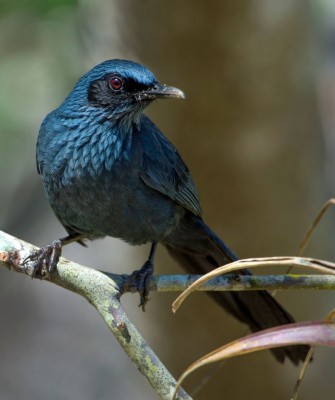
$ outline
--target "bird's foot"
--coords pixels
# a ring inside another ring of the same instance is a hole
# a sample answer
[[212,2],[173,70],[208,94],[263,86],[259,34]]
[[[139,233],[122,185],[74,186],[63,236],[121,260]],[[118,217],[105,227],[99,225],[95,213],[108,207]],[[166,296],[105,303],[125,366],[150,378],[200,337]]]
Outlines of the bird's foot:
[[[59,259],[61,255],[62,245],[62,240],[55,240],[50,244],[40,249],[33,252],[23,261],[24,267],[25,272],[33,278],[34,277],[39,276],[43,278],[48,276],[56,269]],[[34,263],[28,266],[28,263],[32,261]]]
[[149,286],[151,279],[153,275],[154,268],[152,260],[149,259],[142,267],[141,269],[135,271],[127,278],[127,282],[126,284],[131,292],[139,292],[140,296],[140,302],[139,307],[141,307],[143,312],[145,311],[145,307],[149,299]]

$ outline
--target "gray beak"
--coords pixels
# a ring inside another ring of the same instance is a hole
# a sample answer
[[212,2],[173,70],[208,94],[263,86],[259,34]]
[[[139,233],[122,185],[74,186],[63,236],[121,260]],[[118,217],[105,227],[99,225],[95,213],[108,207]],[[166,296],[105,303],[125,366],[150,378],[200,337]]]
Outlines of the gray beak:
[[185,97],[184,93],[179,89],[171,86],[169,86],[162,84],[157,83],[156,85],[149,89],[141,92],[139,95],[142,100],[150,99],[165,98],[179,98],[184,99]]

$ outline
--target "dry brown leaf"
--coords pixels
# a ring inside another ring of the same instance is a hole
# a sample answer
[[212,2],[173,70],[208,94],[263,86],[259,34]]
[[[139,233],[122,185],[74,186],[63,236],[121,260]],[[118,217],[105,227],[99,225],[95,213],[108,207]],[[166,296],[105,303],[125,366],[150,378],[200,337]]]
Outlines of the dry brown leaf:
[[204,356],[188,367],[179,379],[176,392],[186,377],[202,366],[228,358],[246,354],[261,350],[290,345],[308,344],[335,347],[335,324],[322,321],[309,321],[311,322],[296,323],[279,326],[248,335],[242,338],[229,343],[219,348]]
[[229,264],[222,266],[211,271],[200,278],[179,295],[172,305],[172,311],[176,312],[187,296],[198,288],[202,284],[222,274],[226,274],[246,268],[250,269],[258,267],[291,267],[291,266],[311,269],[322,273],[331,274],[335,274],[335,264],[327,261],[310,258],[292,257],[278,257],[256,258],[239,260]]

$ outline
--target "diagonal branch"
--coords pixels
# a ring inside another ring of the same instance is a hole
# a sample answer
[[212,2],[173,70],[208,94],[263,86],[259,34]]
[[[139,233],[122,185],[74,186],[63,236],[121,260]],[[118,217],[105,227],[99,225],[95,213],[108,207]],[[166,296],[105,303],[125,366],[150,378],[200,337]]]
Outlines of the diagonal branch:
[[[56,271],[49,276],[44,278],[55,284],[79,294],[86,298],[98,311],[116,338],[127,354],[162,399],[171,399],[176,385],[175,380],[148,345],[124,312],[120,302],[120,296],[128,290],[125,284],[127,276],[103,272],[77,264],[65,259],[61,258]],[[224,266],[221,273],[231,270],[235,270],[237,266],[241,268],[259,266],[285,266],[306,267],[328,275],[290,275],[242,276],[235,274],[231,275],[217,276],[197,287],[196,290],[206,291],[211,290],[218,291],[241,290],[271,290],[312,289],[335,290],[335,265],[327,261],[297,257],[273,257],[260,259],[243,260]],[[32,275],[32,268],[23,266],[22,262],[36,247],[0,231],[0,266],[16,272]],[[184,275],[170,275],[154,276],[149,289],[160,291],[182,291],[198,280],[199,276],[186,274]],[[178,399],[192,399],[186,392],[180,389],[178,393]],[[212,271],[213,276],[218,272]]]
[[[136,365],[162,399],[171,399],[176,385],[176,381],[151,349],[126,315],[120,303],[120,290],[117,283],[105,274],[99,271],[79,265],[63,258],[61,258],[56,271],[47,279],[52,282],[66,289],[70,290],[79,294],[86,298],[99,312],[113,334],[129,357]],[[24,272],[24,267],[20,264],[31,252],[37,249],[34,246],[2,232],[0,232],[0,267],[4,267],[17,272]],[[178,393],[179,399],[192,399],[182,388]]]

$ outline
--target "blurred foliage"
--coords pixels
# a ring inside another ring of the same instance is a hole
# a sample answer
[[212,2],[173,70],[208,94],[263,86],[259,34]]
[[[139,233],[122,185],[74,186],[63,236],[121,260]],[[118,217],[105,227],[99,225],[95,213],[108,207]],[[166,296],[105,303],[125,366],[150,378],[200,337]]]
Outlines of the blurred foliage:
[[21,218],[15,218],[26,211],[26,207],[31,207],[29,199],[34,195],[34,191],[28,190],[39,183],[35,167],[35,144],[40,123],[46,113],[57,106],[66,92],[72,85],[71,75],[78,75],[74,71],[81,58],[78,52],[80,48],[76,27],[76,15],[73,1],[14,1],[0,1],[0,137],[1,141],[0,152],[0,178],[3,183],[3,190],[0,199],[0,223],[3,228],[10,227],[14,233],[16,223],[22,224]]
[[14,11],[18,11],[20,10],[25,11],[34,12],[42,16],[46,13],[55,8],[66,6],[75,6],[78,2],[75,0],[13,0],[15,1],[9,0],[1,0],[0,5],[0,14],[5,14]]

